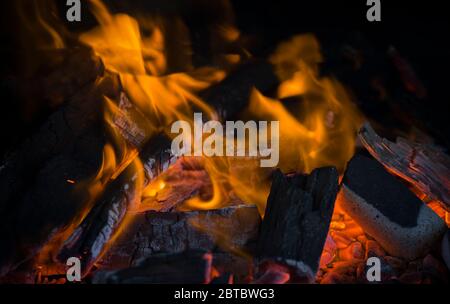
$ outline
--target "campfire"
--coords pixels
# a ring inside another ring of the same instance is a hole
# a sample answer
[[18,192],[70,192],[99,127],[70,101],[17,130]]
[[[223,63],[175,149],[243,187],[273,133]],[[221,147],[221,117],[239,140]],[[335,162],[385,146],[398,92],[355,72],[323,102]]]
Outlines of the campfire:
[[[36,1],[31,12],[23,10],[24,3],[18,2],[17,9],[26,20],[23,32],[32,34],[35,39],[27,41],[34,53],[25,60],[28,67],[32,99],[45,100],[52,114],[5,158],[0,168],[0,283],[67,284],[68,261],[74,258],[81,263],[81,283],[202,283],[210,284],[369,283],[372,266],[379,264],[381,277],[374,281],[384,283],[425,283],[448,282],[450,278],[450,157],[418,121],[402,115],[397,126],[388,124],[367,112],[351,85],[345,84],[334,72],[324,73],[323,67],[327,60],[318,37],[310,33],[299,33],[255,56],[249,49],[253,41],[236,26],[231,5],[227,0],[218,1],[217,19],[209,23],[202,38],[198,38],[180,14],[153,12],[126,13],[113,10],[101,0],[90,0],[87,7],[93,18],[93,26],[71,31],[61,22],[53,1]],[[427,92],[409,63],[394,47],[390,47],[385,56],[400,80],[399,86],[404,94],[420,100],[427,98]],[[339,50],[347,65],[346,73],[357,73],[363,64],[363,52],[347,45]],[[176,154],[173,147],[178,134],[172,132],[178,121],[189,128],[182,145],[185,154]],[[389,93],[378,81],[371,84],[380,94],[378,98],[384,100]],[[404,131],[405,120],[410,128]]]

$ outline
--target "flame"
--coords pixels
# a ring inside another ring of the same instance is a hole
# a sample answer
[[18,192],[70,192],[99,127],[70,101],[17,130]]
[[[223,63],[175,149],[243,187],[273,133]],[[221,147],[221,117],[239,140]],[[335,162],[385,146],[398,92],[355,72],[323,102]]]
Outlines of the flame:
[[294,98],[290,105],[292,109],[287,110],[287,101],[273,100],[264,96],[259,92],[255,90],[251,98],[250,112],[258,117],[269,117],[273,120],[280,120],[280,168],[287,172],[292,171],[308,173],[317,168],[325,166],[335,166],[341,173],[354,153],[356,134],[362,122],[360,115],[354,106],[344,87],[337,81],[329,77],[319,77],[319,65],[322,61],[319,43],[313,35],[301,35],[293,38],[289,41],[281,44],[272,56],[271,61],[275,66],[278,77],[283,80],[278,89],[278,99]]
[[[182,54],[188,61],[174,68],[169,56],[173,51],[167,34],[170,21],[160,17],[137,19],[125,14],[112,14],[101,0],[90,0],[91,9],[99,24],[95,29],[80,35],[79,40],[91,48],[102,60],[108,73],[118,74],[123,91],[120,101],[104,96],[104,119],[109,141],[104,147],[102,163],[96,175],[86,181],[78,181],[74,186],[87,189],[91,206],[103,191],[108,183],[123,173],[131,174],[136,195],[130,211],[138,210],[142,197],[153,197],[167,186],[162,178],[145,187],[144,167],[139,156],[139,145],[161,132],[165,132],[170,136],[169,127],[176,119],[193,123],[194,111],[200,111],[211,119],[217,119],[216,111],[198,97],[198,93],[226,78],[225,69],[206,67],[194,69],[188,54]],[[342,172],[354,152],[356,134],[361,121],[358,111],[353,106],[349,96],[343,86],[333,78],[319,76],[319,65],[322,60],[319,43],[313,35],[302,35],[280,45],[270,59],[281,82],[276,97],[271,98],[254,88],[245,115],[255,120],[280,121],[280,168],[285,172],[298,172],[309,173],[316,168],[326,166],[335,166]],[[207,200],[195,197],[187,201],[184,208],[205,210],[225,207],[233,194],[248,204],[256,204],[262,216],[270,189],[271,170],[259,167],[259,158],[203,157],[204,166],[210,177],[213,189],[213,196]],[[218,26],[215,31],[225,44],[238,42],[241,33],[231,26]],[[123,134],[120,124],[126,129],[136,129],[143,138],[138,143],[132,142]],[[176,17],[177,37],[182,41],[190,41],[184,26]],[[41,22],[43,27],[53,39],[54,47],[63,46],[52,28]],[[230,54],[226,59],[229,65],[240,63],[242,53],[249,56],[241,49],[241,54]],[[109,245],[116,239],[132,219],[132,215],[127,215],[125,222],[114,236]],[[86,214],[84,213],[73,223],[74,228]],[[190,46],[187,42],[184,52],[190,54]],[[125,99],[128,103],[124,108],[122,103]],[[222,231],[213,231],[217,235],[221,235]],[[285,101],[288,97],[294,101]]]
[[[294,172],[309,173],[314,169],[326,166],[334,166],[341,172],[345,171],[345,166],[354,154],[356,135],[362,123],[362,118],[352,102],[344,87],[337,81],[329,77],[319,77],[319,64],[322,60],[319,44],[314,35],[302,35],[295,37],[289,41],[280,45],[270,59],[281,82],[278,89],[278,99],[268,98],[255,88],[252,92],[247,112],[247,116],[257,120],[274,121],[280,121],[280,162],[279,166],[285,173]],[[263,216],[270,187],[270,172],[266,172],[258,166],[258,162],[252,162],[246,159],[244,163],[237,165],[237,160],[215,158],[208,159],[206,169],[212,178],[214,189],[214,195],[208,202],[195,197],[186,203],[192,209],[205,209],[222,207],[227,203],[229,189],[225,189],[223,185],[230,185],[233,192],[237,194],[243,201],[257,205]],[[287,108],[287,102],[281,100],[295,96],[294,101],[289,101],[292,110]],[[239,168],[238,172],[233,172],[233,168]]]
[[[35,46],[39,49],[62,49],[65,47],[65,43],[62,33],[61,35],[62,27],[61,23],[56,16],[56,7],[54,1],[50,0],[29,1],[23,0],[18,0],[16,4],[17,11],[20,21],[25,33],[27,34],[26,37],[22,37],[25,43],[29,46]],[[61,29],[59,32],[56,28]]]
[[[80,36],[80,41],[92,48],[98,56],[102,58],[106,68],[115,73],[119,74],[121,83],[126,94],[138,110],[142,112],[145,118],[135,122],[143,127],[148,139],[160,131],[167,131],[168,126],[175,120],[193,121],[193,108],[199,109],[211,117],[216,117],[213,109],[196,96],[198,92],[204,90],[212,84],[221,81],[225,76],[225,72],[214,68],[204,68],[183,73],[165,74],[168,69],[166,41],[163,32],[162,21],[147,18],[144,22],[139,22],[131,16],[122,14],[112,15],[100,0],[91,0],[92,10],[101,26]],[[144,29],[151,34],[147,38],[140,35]],[[109,103],[109,109],[114,108]]]

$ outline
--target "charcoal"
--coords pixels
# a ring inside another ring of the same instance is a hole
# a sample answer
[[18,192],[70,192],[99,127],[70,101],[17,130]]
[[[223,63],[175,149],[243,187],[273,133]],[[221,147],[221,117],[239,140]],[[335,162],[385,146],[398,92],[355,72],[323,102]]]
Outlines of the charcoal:
[[326,240],[338,190],[338,174],[336,168],[322,168],[314,170],[309,176],[298,175],[286,176],[280,171],[275,171],[272,185],[258,242],[257,256],[260,261],[272,260],[291,265],[296,271],[298,276],[313,280],[318,269],[320,257]]
[[78,91],[76,95],[68,99],[67,103],[49,117],[46,123],[26,140],[19,148],[6,159],[0,170],[0,213],[5,216],[0,226],[0,232],[3,236],[0,240],[0,277],[31,258],[53,237],[67,228],[87,209],[92,207],[87,189],[78,189],[77,185],[95,176],[101,164],[104,144],[107,140],[102,127],[102,95],[114,94],[114,87],[107,84],[109,77],[105,75],[103,80],[96,84],[90,83]]
[[129,268],[111,271],[100,271],[95,274],[92,281],[95,284],[198,284],[209,283],[211,280],[211,265],[213,258],[211,254],[204,251],[194,250],[177,254],[169,255],[163,254],[146,259],[142,261],[137,265]]
[[[126,185],[132,184],[133,175],[124,173],[125,177],[118,179],[123,182],[120,186],[115,182],[112,187],[116,189],[117,195],[111,195],[106,199],[101,199],[99,203],[106,207],[96,207],[87,218],[74,232],[67,244],[71,248],[62,248],[66,253],[59,256],[66,257],[69,253],[73,256],[82,256],[87,263],[86,270],[91,268],[95,260],[91,253],[95,251],[97,259],[105,251],[105,247],[108,243],[108,239],[103,239],[100,243],[93,241],[103,237],[105,228],[112,237],[120,228],[125,216],[120,216],[118,222],[112,227],[108,227],[108,221],[100,220],[95,220],[95,216],[106,220],[111,213],[124,215],[127,211],[129,204],[125,198],[129,191],[123,191]],[[241,67],[222,82],[204,92],[202,96],[208,104],[213,107],[224,121],[236,115],[246,107],[251,89],[255,86],[264,91],[272,89],[278,82],[271,65],[265,62],[253,62]],[[133,122],[132,117],[138,116],[142,118],[142,114],[137,107],[133,106],[124,94],[120,94],[120,106],[124,117],[115,117],[114,122],[118,129],[129,144],[141,151],[140,156],[143,162],[148,183],[158,177],[176,162],[177,158],[171,152],[170,148],[171,142],[164,134],[160,134],[153,138],[146,137],[143,127]],[[79,244],[85,242],[84,238],[89,238],[88,246]],[[86,224],[86,221],[96,223],[95,225]],[[101,247],[93,250],[93,245]],[[118,207],[122,210],[114,211]],[[72,243],[75,237],[76,244]]]
[[98,259],[105,251],[107,246],[120,229],[133,203],[139,201],[141,193],[136,193],[136,182],[137,175],[141,173],[146,175],[147,184],[149,182],[162,171],[162,167],[168,167],[168,162],[170,162],[170,153],[166,152],[160,155],[159,142],[163,145],[168,141],[165,137],[161,136],[154,141],[157,148],[153,146],[144,148],[141,157],[148,160],[144,166],[144,172],[134,172],[133,168],[127,168],[112,182],[108,186],[101,197],[80,224],[73,232],[63,245],[58,255],[58,259],[62,262],[66,261],[70,257],[79,257],[82,261],[82,275],[86,276]]
[[425,194],[430,198],[439,201],[446,210],[450,209],[450,158],[441,148],[431,145],[418,144],[402,138],[398,138],[396,143],[392,142],[377,135],[371,125],[367,124],[359,131],[359,138],[369,153],[392,173],[398,176],[406,181],[419,191]]
[[[97,264],[102,268],[110,268],[118,265],[127,266],[135,265],[138,260],[148,258],[158,254],[175,254],[191,249],[195,249],[211,251],[221,249],[220,252],[239,252],[256,241],[258,231],[261,220],[256,206],[241,205],[216,210],[181,212],[160,212],[150,211],[136,215],[130,226]],[[245,259],[236,257],[234,259],[227,255],[223,256],[217,252],[217,263],[224,259],[224,263],[220,263],[214,266],[220,268],[225,265],[232,267],[234,263],[245,266]],[[222,269],[223,272],[238,272],[234,269]],[[244,267],[243,271],[247,271],[249,267]]]
[[342,191],[340,193],[343,208],[368,234],[372,236],[392,255],[409,259],[413,259],[424,255],[441,237],[445,230],[446,226],[442,219],[438,216],[420,200],[401,182],[386,171],[382,165],[375,160],[357,154],[349,163],[343,181]]

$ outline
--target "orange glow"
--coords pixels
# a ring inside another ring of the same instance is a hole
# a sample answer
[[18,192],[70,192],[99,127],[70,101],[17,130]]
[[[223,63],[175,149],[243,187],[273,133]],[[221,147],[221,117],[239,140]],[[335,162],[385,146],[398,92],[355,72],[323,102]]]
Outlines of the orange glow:
[[[331,78],[318,76],[319,70],[318,65],[322,60],[318,42],[312,35],[296,36],[291,40],[280,45],[270,59],[281,81],[278,91],[278,99],[273,99],[265,96],[255,88],[252,92],[247,110],[247,115],[256,120],[280,121],[280,162],[279,166],[285,173],[294,172],[308,173],[317,168],[327,166],[336,166],[341,173],[354,153],[356,134],[362,122],[361,116],[351,101],[344,87],[337,81]],[[204,209],[217,208],[226,205],[229,190],[224,190],[224,185],[228,185],[243,201],[257,205],[263,215],[270,188],[269,176],[271,172],[266,172],[259,167],[257,163],[245,158],[245,163],[235,159],[212,158],[206,161],[206,169],[211,176],[214,188],[214,195],[208,202],[197,198],[192,199],[186,203],[191,209]],[[294,110],[289,110],[281,99],[295,96]]]
[[[216,116],[213,109],[196,96],[196,93],[207,88],[212,84],[220,81],[226,76],[223,71],[213,68],[204,68],[196,70],[191,70],[186,73],[166,74],[168,68],[166,43],[162,28],[157,19],[147,19],[141,23],[132,17],[124,14],[112,15],[100,0],[92,0],[92,9],[100,25],[99,27],[80,36],[81,41],[92,48],[103,61],[109,71],[119,74],[122,85],[127,96],[136,108],[143,113],[144,121],[137,121],[133,122],[144,128],[146,138],[150,138],[160,131],[167,131],[168,126],[175,120],[193,121],[193,107],[203,112],[212,118]],[[149,37],[143,37],[140,32],[144,28],[151,33]],[[111,103],[107,103],[111,109]]]
[[[198,96],[200,92],[221,81],[227,76],[223,69],[212,67],[193,68],[188,55],[183,54],[183,58],[187,58],[181,69],[172,69],[168,54],[174,51],[167,35],[167,22],[160,18],[137,19],[125,14],[112,15],[100,0],[90,0],[91,9],[99,24],[97,28],[80,35],[80,41],[91,48],[101,58],[108,73],[117,74],[123,91],[119,101],[104,96],[104,118],[108,139],[103,152],[103,160],[96,175],[85,181],[77,181],[76,188],[89,192],[89,208],[93,205],[110,181],[122,174],[131,174],[135,196],[124,223],[113,237],[108,246],[112,244],[133,218],[133,212],[142,210],[141,199],[157,197],[159,191],[170,187],[163,178],[158,178],[146,186],[143,165],[139,155],[140,145],[161,132],[171,136],[168,129],[175,120],[183,120],[193,123],[194,112],[202,112],[208,119],[218,119],[215,110]],[[342,172],[354,152],[356,133],[359,128],[361,119],[343,86],[332,78],[319,76],[319,65],[322,60],[319,43],[313,35],[303,35],[281,44],[270,58],[280,82],[277,96],[270,98],[256,89],[252,90],[244,116],[253,120],[280,121],[280,167],[285,173],[292,172],[310,173],[313,169],[325,166],[335,166]],[[261,168],[259,158],[203,157],[201,161],[211,180],[213,191],[210,198],[194,197],[186,201],[182,210],[205,210],[221,208],[229,204],[232,196],[236,196],[245,203],[257,205],[262,217],[270,189],[272,169]],[[224,26],[214,29],[224,44],[238,41],[241,33],[231,26]],[[208,232],[214,234],[220,245],[242,256],[247,255],[238,248],[230,248],[226,233],[219,228]],[[121,127],[126,129],[137,128],[143,140],[135,143],[126,138]],[[86,209],[57,240],[65,239],[82,220],[90,209]],[[188,33],[177,18],[179,40],[189,41]],[[241,54],[227,54],[226,59],[229,65],[242,62]],[[336,231],[352,226],[350,222],[334,221],[332,226]],[[61,46],[57,37],[47,28],[55,47]],[[124,108],[121,103],[122,98],[130,103]],[[188,42],[183,52],[190,53],[190,47]],[[189,223],[199,229],[204,229],[197,223]],[[355,232],[359,232],[358,227],[352,227]],[[294,98],[289,103],[285,98]]]

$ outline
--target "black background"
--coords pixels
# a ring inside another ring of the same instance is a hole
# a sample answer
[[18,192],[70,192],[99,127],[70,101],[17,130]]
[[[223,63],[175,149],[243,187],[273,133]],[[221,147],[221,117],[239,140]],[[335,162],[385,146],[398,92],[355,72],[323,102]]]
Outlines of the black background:
[[[449,12],[444,1],[432,0],[414,2],[405,0],[382,0],[382,22],[369,23],[366,18],[367,5],[365,0],[328,1],[324,0],[279,0],[275,1],[261,0],[232,0],[238,26],[244,34],[257,36],[260,40],[252,51],[257,55],[269,50],[281,41],[297,33],[314,32],[324,44],[343,39],[354,33],[361,33],[376,51],[384,52],[389,45],[393,45],[410,61],[428,90],[430,98],[426,100],[429,115],[424,119],[432,120],[435,129],[440,129],[447,137],[448,131],[449,70],[449,34],[450,24]],[[0,133],[4,152],[17,143],[40,123],[39,121],[24,121],[21,116],[17,88],[13,84],[19,64],[21,49],[17,42],[17,17],[13,12],[14,1],[1,1],[0,58],[1,62],[0,81],[2,118],[0,124]],[[189,24],[200,28],[221,13],[203,12],[195,3],[202,2],[214,7],[214,0],[137,0],[133,1],[109,0],[105,3],[115,11],[168,11],[181,12]],[[67,24],[70,29],[77,30],[85,29],[93,25],[93,18],[85,12],[81,24]],[[57,0],[62,12],[65,7],[65,0]],[[88,7],[83,0],[84,13]]]

